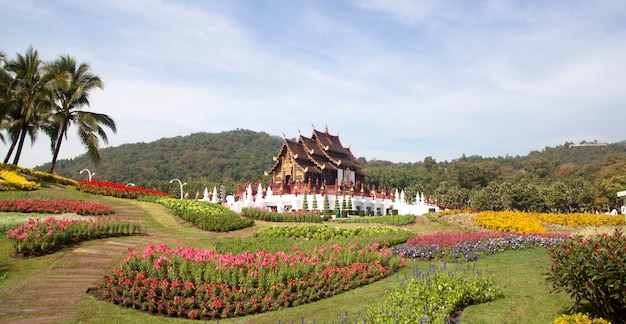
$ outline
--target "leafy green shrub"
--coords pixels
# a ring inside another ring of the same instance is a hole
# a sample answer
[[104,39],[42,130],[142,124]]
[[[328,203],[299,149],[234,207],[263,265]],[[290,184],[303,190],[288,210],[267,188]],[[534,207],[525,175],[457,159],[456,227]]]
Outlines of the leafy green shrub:
[[175,215],[187,221],[191,222],[202,229],[215,232],[226,232],[249,227],[254,224],[254,220],[240,218],[238,214],[223,206],[218,204],[211,203],[192,200],[184,200],[169,198],[162,198],[157,200],[158,203],[162,204],[173,211]]
[[259,220],[271,222],[306,222],[319,223],[326,219],[322,218],[319,213],[304,212],[296,213],[280,213],[267,211],[256,208],[242,208],[241,214],[246,217],[254,219]]
[[[371,223],[391,225],[395,225],[399,226],[406,225],[414,223],[415,219],[415,215],[394,215],[390,216],[365,217],[353,218],[341,219],[334,221],[340,223]],[[362,211],[358,213],[360,216],[364,216]]]
[[385,242],[378,241],[380,244],[388,246],[395,245],[405,242],[416,234],[412,231],[400,228],[382,227],[348,228],[339,228],[320,225],[308,225],[306,226],[274,226],[260,229],[254,232],[254,237],[265,237],[303,239],[314,239],[324,241],[328,241],[340,239],[357,239],[360,237],[376,237],[385,238]]
[[568,293],[576,302],[572,309],[576,309],[581,306],[581,302],[585,301],[592,307],[596,314],[614,323],[626,323],[626,279],[626,238],[617,229],[612,235],[602,234],[589,237],[577,236],[571,238],[561,245],[554,246],[549,250],[553,263],[550,270],[546,275],[547,279],[552,285],[554,291]]
[[609,324],[611,323],[601,318],[590,318],[588,314],[579,313],[574,315],[563,315],[555,319],[554,324]]
[[387,291],[385,295],[367,308],[364,322],[371,323],[449,323],[452,313],[467,306],[495,300],[504,296],[502,289],[495,282],[492,278],[481,275],[480,271],[470,268],[469,263],[465,269],[458,264],[456,271],[448,271],[445,267],[439,270],[434,264],[425,273],[415,268],[412,273],[416,276],[403,282],[398,286]]

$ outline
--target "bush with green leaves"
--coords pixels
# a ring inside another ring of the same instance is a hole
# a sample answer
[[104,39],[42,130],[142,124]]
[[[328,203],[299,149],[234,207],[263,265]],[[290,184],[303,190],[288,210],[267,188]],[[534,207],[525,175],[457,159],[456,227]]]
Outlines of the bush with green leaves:
[[502,288],[490,277],[484,275],[472,265],[468,264],[464,266],[458,263],[454,270],[447,270],[445,262],[443,268],[432,265],[425,272],[415,269],[411,272],[416,276],[402,281],[399,285],[388,290],[381,299],[368,306],[365,315],[362,319],[364,323],[450,323],[454,312],[467,306],[495,300],[504,296]]
[[352,239],[357,239],[360,237],[383,237],[387,238],[387,242],[378,242],[380,243],[389,246],[406,242],[410,238],[416,234],[409,230],[401,228],[385,227],[368,227],[346,228],[332,227],[321,225],[307,225],[305,226],[273,226],[260,229],[254,232],[254,237],[269,237],[280,238],[282,237],[300,239],[313,239],[327,241],[347,238]]
[[546,278],[552,285],[554,291],[567,293],[576,301],[573,310],[579,309],[585,302],[594,310],[595,314],[614,323],[626,323],[626,262],[626,239],[620,231],[616,230],[613,234],[598,234],[587,238],[582,236],[575,236],[561,244],[553,246],[549,251],[553,262],[549,272],[545,274]]
[[242,208],[241,214],[246,217],[254,219],[259,220],[271,222],[299,222],[320,223],[327,218],[320,216],[319,212],[308,212],[286,213],[280,213],[268,211],[256,208]]
[[156,201],[165,206],[174,212],[175,215],[198,226],[199,228],[215,232],[227,232],[250,227],[254,224],[254,220],[241,218],[238,214],[223,206],[218,204],[211,203],[192,200],[185,200],[169,198],[161,198]]
[[403,225],[414,224],[416,215],[392,215],[390,216],[385,216],[363,217],[353,218],[341,219],[334,221],[340,223],[371,223],[391,225],[401,226]]

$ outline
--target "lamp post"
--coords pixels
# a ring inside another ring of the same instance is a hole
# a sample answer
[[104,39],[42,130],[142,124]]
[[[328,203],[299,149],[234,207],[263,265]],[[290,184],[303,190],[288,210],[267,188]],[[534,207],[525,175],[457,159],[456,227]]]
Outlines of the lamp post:
[[135,187],[135,184],[133,183],[127,183],[126,186],[129,187]]
[[91,181],[92,181],[92,176],[96,174],[94,173],[96,172],[92,173],[87,169],[84,169],[80,171],[79,174],[81,174],[85,171],[87,171],[88,175],[88,180]]
[[186,182],[184,183],[183,183],[178,179],[172,179],[171,181],[170,179],[170,184],[175,181],[177,181],[179,183],[180,189],[180,198],[182,201],[183,197],[183,186],[187,184]]

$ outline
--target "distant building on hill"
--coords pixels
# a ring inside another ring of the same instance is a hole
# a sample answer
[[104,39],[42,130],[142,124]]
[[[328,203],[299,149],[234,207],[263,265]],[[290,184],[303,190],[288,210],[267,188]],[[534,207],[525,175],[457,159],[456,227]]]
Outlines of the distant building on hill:
[[596,140],[592,141],[594,142],[586,142],[584,141],[577,144],[570,144],[569,148],[574,147],[580,147],[597,146],[606,146],[609,144],[605,142],[600,142]]

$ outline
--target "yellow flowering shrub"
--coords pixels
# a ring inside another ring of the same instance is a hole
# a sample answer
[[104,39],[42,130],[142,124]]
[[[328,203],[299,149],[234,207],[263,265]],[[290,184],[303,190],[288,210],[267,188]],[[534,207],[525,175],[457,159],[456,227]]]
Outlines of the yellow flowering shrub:
[[624,216],[620,215],[590,214],[581,213],[563,214],[556,214],[542,213],[538,215],[542,221],[555,224],[565,225],[570,227],[589,226],[622,225],[625,223]]
[[447,209],[439,211],[441,212],[438,213],[443,216],[444,215],[451,215],[467,213],[471,213],[472,212],[467,210],[461,209]]
[[0,187],[4,190],[18,189],[19,190],[33,190],[38,188],[40,184],[28,180],[23,176],[19,174],[15,171],[5,170],[0,170]]
[[501,211],[497,212],[491,211],[483,211],[474,216],[474,222],[478,225],[486,228],[503,232],[528,233],[547,233],[548,231],[543,225],[537,214],[538,213],[531,213],[511,211]]
[[604,319],[600,318],[590,318],[588,314],[579,313],[574,315],[563,315],[555,319],[554,324],[611,324],[610,322]]

